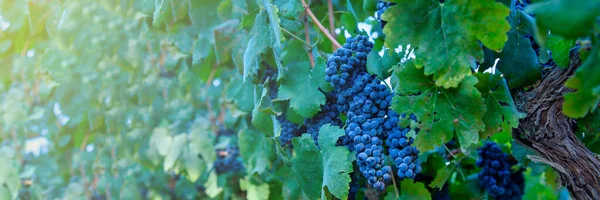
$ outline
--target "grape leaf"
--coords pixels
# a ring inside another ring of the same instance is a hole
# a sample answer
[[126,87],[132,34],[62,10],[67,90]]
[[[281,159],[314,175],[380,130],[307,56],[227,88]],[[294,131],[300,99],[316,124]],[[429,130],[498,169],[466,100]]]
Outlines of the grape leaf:
[[483,61],[483,53],[479,41],[488,48],[497,51],[501,50],[507,40],[506,32],[510,31],[510,26],[506,18],[509,14],[509,9],[501,3],[497,3],[493,0],[471,1],[465,0],[447,1],[442,4],[437,1],[422,1],[396,0],[397,5],[389,8],[381,17],[388,22],[384,30],[386,37],[386,47],[394,48],[400,45],[408,45],[415,46],[415,56],[417,61],[425,66],[424,74],[429,75],[434,74],[435,85],[447,88],[459,86],[463,79],[471,74],[471,67],[475,67],[475,61]]
[[500,132],[506,132],[511,133],[513,128],[517,128],[519,123],[519,119],[525,117],[525,114],[518,111],[513,100],[506,82],[499,74],[483,73],[477,73],[475,75],[479,81],[476,85],[477,88],[481,93],[485,100],[487,111],[483,117],[483,121],[485,125],[485,130],[480,134],[480,138],[487,138],[487,137]]
[[519,36],[516,31],[511,31],[507,34],[509,38],[501,53],[493,53],[500,59],[497,64],[497,68],[502,72],[508,81],[508,85],[512,88],[520,87],[530,85],[536,82],[541,77],[540,68],[537,60],[537,56],[531,45],[530,40]]
[[372,51],[368,54],[367,59],[366,65],[367,71],[371,74],[376,74],[378,77],[383,78],[383,65],[381,56],[376,52],[374,51]]
[[294,19],[300,16],[299,14],[304,11],[301,2],[299,1],[295,1],[277,0],[273,0],[273,4],[278,7],[282,17],[288,19]]
[[254,93],[257,97],[256,104],[252,112],[252,116],[251,121],[252,125],[258,129],[260,131],[268,135],[273,135],[274,131],[273,126],[274,128],[274,124],[272,119],[272,115],[262,112],[259,110],[261,105],[261,100],[259,95],[263,90],[259,85],[255,85],[254,89]]
[[275,153],[272,148],[274,144],[272,139],[268,139],[265,135],[252,129],[244,129],[238,133],[239,147],[240,152],[241,156],[244,161],[247,171],[250,174],[255,173],[262,174],[266,168],[272,165],[272,163],[275,159]]
[[214,171],[210,173],[210,174],[207,181],[204,184],[206,195],[211,198],[214,198],[218,196],[223,190],[223,188],[219,186],[218,181],[218,177]]
[[456,166],[455,163],[450,163],[450,164],[439,169],[436,174],[434,179],[429,185],[429,187],[434,188],[442,188],[445,184],[448,179],[454,170]]
[[16,199],[19,194],[19,190],[21,186],[21,180],[19,177],[19,172],[18,174],[19,169],[16,163],[16,159],[11,158],[4,156],[0,156],[0,160],[3,164],[0,167],[0,186],[1,184],[3,189],[4,188],[8,189],[8,194],[12,194],[12,198],[7,198],[10,199]]
[[[262,94],[259,101],[258,110],[263,113],[271,115],[280,115],[281,113],[282,112],[275,107],[274,106],[272,100],[269,94],[270,90],[270,87],[264,87],[262,91]],[[266,82],[262,85],[266,86],[270,83]]]
[[172,137],[171,137],[168,129],[164,128],[155,128],[152,135],[150,139],[150,146],[156,149],[160,155],[165,156],[166,156],[169,150],[169,148],[172,142]]
[[535,15],[537,28],[538,27],[540,33],[545,33],[549,31],[553,34],[557,34],[569,39],[578,39],[576,38],[590,35],[595,22],[600,13],[600,9],[597,8],[600,6],[600,1],[594,0],[586,1],[556,0],[534,3],[526,8],[526,12],[530,13]]
[[240,179],[240,188],[245,191],[247,191],[246,195],[246,199],[251,200],[264,200],[268,199],[270,191],[269,185],[267,183],[263,183],[258,185],[256,185],[252,182],[250,177],[246,177],[245,179]]
[[463,151],[478,142],[478,132],[483,131],[485,126],[482,120],[486,110],[481,94],[475,86],[477,80],[474,76],[469,76],[456,88],[445,89],[435,85],[432,76],[428,76],[424,75],[422,67],[418,68],[416,63],[412,60],[407,62],[396,71],[396,76],[402,82],[394,87],[397,94],[393,99],[392,108],[399,113],[414,113],[419,121],[419,125],[420,130],[415,139],[415,144],[419,150],[425,151],[433,149],[448,141],[453,137],[453,133],[456,132]]
[[187,173],[187,176],[185,176],[189,181],[194,182],[202,175],[207,168],[207,163],[202,158],[201,160],[198,154],[191,150],[191,146],[190,148],[188,148],[184,151],[183,158],[185,166],[184,166]]
[[184,150],[185,144],[187,140],[185,132],[184,134],[180,134],[174,137],[170,145],[169,146],[169,150],[167,154],[163,163],[163,169],[164,169],[166,173],[167,171],[172,169],[179,157],[183,150]]
[[564,97],[565,101],[563,107],[563,113],[572,118],[580,118],[585,116],[589,112],[594,112],[598,106],[600,99],[600,45],[596,45],[588,57],[575,72],[574,75],[565,82],[565,86],[578,90],[577,91],[565,94]]
[[273,45],[278,46],[283,40],[282,33],[280,25],[280,20],[278,14],[279,11],[277,7],[271,3],[271,0],[262,0],[263,5],[267,13],[269,21],[269,25],[271,26],[271,30],[273,34],[275,40],[275,44]]
[[311,71],[309,62],[292,63],[294,64],[287,65],[288,69],[288,75],[281,83],[279,88],[278,99],[284,100],[286,99],[290,99],[290,107],[303,117],[306,118],[310,118],[320,110],[320,105],[325,104],[326,100],[324,95],[318,88],[326,83],[325,80],[325,64],[323,59],[318,59],[313,69]]
[[300,137],[292,138],[293,145],[297,155],[292,160],[292,167],[298,179],[300,186],[308,197],[310,199],[324,198],[325,193],[324,188],[327,187],[327,190],[336,197],[342,199],[348,198],[349,183],[351,180],[349,174],[353,171],[351,162],[346,159],[350,153],[347,148],[335,145],[339,137],[345,134],[344,130],[334,126],[324,125],[320,130],[318,139],[321,150],[316,146],[313,139],[309,134],[305,134]]
[[431,200],[431,195],[423,183],[418,182],[414,182],[414,180],[409,179],[405,179],[400,183],[401,187],[400,191],[402,195],[401,195],[399,199],[401,200],[420,199],[426,200]]
[[557,65],[564,68],[569,66],[570,58],[570,52],[571,48],[575,45],[575,40],[573,39],[566,39],[559,36],[558,35],[548,34],[548,36],[546,42],[546,46],[548,50],[552,53],[552,57],[554,61],[555,61]]
[[243,58],[244,65],[243,70],[243,81],[245,84],[247,77],[256,75],[258,72],[260,60],[260,55],[266,52],[267,48],[270,46],[272,39],[271,33],[269,27],[266,23],[267,23],[267,17],[264,11],[262,9],[254,20],[254,24],[250,34],[252,36],[248,41],[247,49],[244,53]]
[[226,92],[225,100],[232,102],[241,110],[247,113],[251,112],[254,107],[254,97],[253,88],[251,84],[244,84],[239,77],[235,77],[229,82],[225,88]]

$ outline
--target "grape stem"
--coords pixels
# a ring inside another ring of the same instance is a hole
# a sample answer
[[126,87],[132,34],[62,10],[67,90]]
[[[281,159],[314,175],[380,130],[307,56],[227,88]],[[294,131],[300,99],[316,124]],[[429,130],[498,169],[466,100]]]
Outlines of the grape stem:
[[[328,9],[329,27],[329,32],[334,38],[335,36],[334,25],[333,8],[332,4],[332,0],[328,0]],[[332,51],[335,51],[336,49],[334,45],[332,43]]]
[[314,45],[312,45],[306,41],[302,39],[298,36],[294,34],[288,30],[282,27],[281,28],[282,30],[289,35],[296,39],[300,41],[311,48],[312,50],[313,46]]
[[308,24],[308,20],[305,15],[304,18],[304,26],[306,42],[309,46],[307,49],[307,54],[308,52],[309,59],[311,66],[311,68],[314,68],[315,62],[314,57],[312,53],[312,48],[310,45],[310,37]]
[[328,31],[318,20],[314,14],[313,14],[305,0],[301,0],[302,3],[305,11],[311,18],[313,21],[325,35],[332,43],[336,48],[341,48],[341,46],[337,41]]
[[[395,179],[395,175],[392,170],[392,181],[394,186],[395,196],[396,194],[396,199],[399,199],[400,198],[398,188],[397,190],[397,185]],[[390,157],[388,157],[388,164],[393,167],[391,168],[393,169],[394,168],[392,164],[391,164],[392,162]]]

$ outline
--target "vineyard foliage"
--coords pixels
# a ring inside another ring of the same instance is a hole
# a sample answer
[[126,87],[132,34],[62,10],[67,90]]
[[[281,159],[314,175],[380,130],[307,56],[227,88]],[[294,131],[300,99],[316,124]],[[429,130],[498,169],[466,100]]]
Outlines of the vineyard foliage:
[[555,68],[576,68],[567,81],[562,112],[576,123],[575,135],[593,153],[599,153],[600,111],[600,25],[600,0],[389,0],[255,0],[34,0],[22,1],[0,0],[0,138],[0,199],[470,199],[568,199],[570,191],[560,185],[558,173],[543,162],[531,162],[536,153],[514,141],[515,130],[527,116],[515,99],[519,94],[534,89],[547,72]]

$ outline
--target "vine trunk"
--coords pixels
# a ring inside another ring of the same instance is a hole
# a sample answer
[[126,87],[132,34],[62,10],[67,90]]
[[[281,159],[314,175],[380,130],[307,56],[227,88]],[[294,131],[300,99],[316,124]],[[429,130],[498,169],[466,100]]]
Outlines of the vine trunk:
[[563,86],[565,82],[581,64],[581,62],[575,48],[571,54],[570,64],[568,68],[554,67],[546,71],[544,77],[536,87],[530,91],[521,92],[515,96],[515,101],[520,111],[526,113],[526,117],[520,121],[520,126],[512,134],[516,142],[536,152],[538,156],[528,156],[532,161],[546,163],[553,168],[559,176],[560,184],[566,187],[574,199],[600,199],[600,161],[582,143],[575,135],[575,121],[561,113],[564,100],[563,94],[573,90]]

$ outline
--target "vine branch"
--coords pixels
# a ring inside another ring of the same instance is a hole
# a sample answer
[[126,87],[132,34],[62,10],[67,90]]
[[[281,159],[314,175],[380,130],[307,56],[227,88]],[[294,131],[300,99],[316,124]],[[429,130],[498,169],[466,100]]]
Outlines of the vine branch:
[[325,35],[332,43],[336,48],[341,48],[341,46],[337,41],[329,32],[319,21],[314,14],[313,14],[305,0],[301,0],[302,3],[305,11],[311,18],[313,21]]
[[[335,38],[334,24],[333,11],[332,0],[328,0],[328,9],[329,27],[329,33]],[[335,51],[336,49],[336,48],[333,44],[332,46],[332,51]]]
[[[333,3],[331,3],[331,0],[327,0],[327,15],[329,18],[329,34],[331,34],[335,39],[335,24],[333,21]],[[335,46],[331,45],[331,50],[334,51],[336,50]]]
[[[310,44],[310,34],[308,24],[308,20],[305,15],[304,20],[304,26],[306,42],[308,44]],[[312,53],[312,47],[309,46],[307,49],[307,51],[310,63],[312,68],[314,67],[315,63],[314,57]]]

